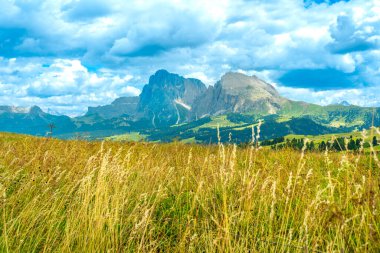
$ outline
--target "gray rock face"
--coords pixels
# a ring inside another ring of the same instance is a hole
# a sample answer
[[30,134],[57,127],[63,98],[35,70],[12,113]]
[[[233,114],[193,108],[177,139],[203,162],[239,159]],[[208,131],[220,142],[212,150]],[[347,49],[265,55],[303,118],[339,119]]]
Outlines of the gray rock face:
[[194,101],[206,91],[206,86],[199,80],[190,78],[188,79],[175,74],[170,73],[164,70],[160,70],[150,77],[149,83],[143,88],[137,110],[140,117],[151,119],[153,126],[158,126],[178,124],[179,123],[188,121],[190,118],[192,109],[194,105]]
[[240,113],[253,112],[259,114],[275,114],[288,100],[280,96],[274,87],[254,76],[250,77],[240,73],[231,73],[231,72],[224,75],[214,86],[210,86],[205,94],[197,98],[193,112],[193,116],[198,117],[202,117],[208,115],[217,115],[231,112]]
[[117,118],[123,115],[128,115],[132,119],[136,120],[141,119],[148,119],[154,127],[172,125],[190,121],[208,115],[217,115],[231,112],[238,113],[275,114],[288,100],[280,96],[274,87],[254,76],[250,77],[240,73],[227,73],[215,85],[207,88],[200,80],[189,78],[185,78],[176,74],[172,74],[165,70],[160,70],[151,76],[147,85],[145,85],[139,97],[126,97],[117,99],[110,105],[95,107],[90,107],[86,116],[93,115],[97,115],[105,119]]
[[47,114],[45,113],[44,113],[40,107],[36,106],[32,106],[29,111],[29,114],[37,116],[37,115],[39,116]]
[[109,105],[94,107],[89,107],[86,116],[98,114],[97,115],[105,119],[109,119],[119,117],[123,115],[127,115],[131,116],[135,115],[137,106],[139,102],[139,97],[123,97],[119,98],[114,101]]

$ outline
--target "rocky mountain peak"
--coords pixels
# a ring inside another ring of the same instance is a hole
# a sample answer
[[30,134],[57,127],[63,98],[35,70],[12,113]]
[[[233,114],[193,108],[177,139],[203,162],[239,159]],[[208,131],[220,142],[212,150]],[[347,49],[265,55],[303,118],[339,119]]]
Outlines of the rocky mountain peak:
[[109,105],[96,107],[89,107],[87,115],[97,115],[105,119],[109,119],[127,115],[130,119],[137,120],[141,119],[148,120],[156,127],[163,126],[172,125],[190,121],[208,115],[217,115],[230,112],[235,113],[243,113],[272,114],[277,112],[287,100],[279,95],[279,94],[273,86],[255,76],[248,76],[241,73],[229,72],[222,76],[220,80],[213,86],[206,87],[200,80],[192,78],[186,78],[177,74],[171,73],[165,70],[159,70],[149,78],[149,82],[144,87],[139,97],[121,98],[117,99]]
[[194,111],[198,118],[207,115],[215,115],[232,112],[237,113],[254,112],[258,114],[272,114],[277,112],[287,100],[281,97],[275,88],[271,85],[260,79],[255,76],[248,76],[241,73],[229,72],[222,76],[221,80],[216,83],[215,86],[209,88],[204,96],[197,99]]
[[344,101],[339,102],[338,105],[346,106],[350,106],[352,105],[348,102],[344,100]]
[[140,100],[137,108],[138,116],[151,119],[154,126],[175,124],[189,120],[191,109],[195,100],[206,91],[206,86],[199,80],[191,78],[185,78],[179,75],[170,73],[165,70],[159,70],[149,78],[149,83],[145,85],[141,94],[140,95]]
[[183,81],[184,78],[180,76],[177,74],[170,73],[166,70],[162,70],[159,70],[153,75],[149,78],[149,84],[147,85],[164,87],[169,86],[175,86],[180,85]]
[[0,106],[0,113],[4,113],[21,114],[27,114],[36,115],[40,115],[44,114],[44,113],[41,108],[37,106],[33,106],[29,108],[28,107],[10,106]]
[[30,114],[35,115],[39,115],[44,113],[40,107],[36,106],[32,106],[29,111]]
[[224,91],[228,94],[238,96],[243,96],[252,99],[256,99],[276,97],[280,96],[276,89],[271,85],[262,80],[255,76],[248,76],[244,74],[240,73],[232,72],[227,72],[220,80],[219,84]]

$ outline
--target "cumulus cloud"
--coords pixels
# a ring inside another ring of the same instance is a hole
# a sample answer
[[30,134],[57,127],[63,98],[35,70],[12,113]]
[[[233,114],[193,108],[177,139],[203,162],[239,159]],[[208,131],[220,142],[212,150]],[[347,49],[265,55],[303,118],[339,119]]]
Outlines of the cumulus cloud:
[[307,97],[309,102],[324,105],[329,105],[334,104],[345,101],[348,101],[350,104],[355,105],[367,107],[379,106],[380,100],[378,94],[378,87],[373,87],[357,89],[353,88],[354,89],[327,90],[323,91],[316,91],[306,88],[294,88],[290,87],[278,86],[279,91],[285,96],[293,100],[300,101],[304,101]]
[[380,34],[376,34],[373,27],[366,26],[364,27],[358,27],[354,21],[351,16],[346,15],[342,15],[337,18],[337,23],[330,27],[331,35],[334,41],[328,45],[329,49],[334,53],[343,54],[360,51],[365,51],[377,48],[379,45],[379,39],[378,37]]
[[[219,27],[219,23],[206,16],[197,14],[198,9],[176,7],[175,5],[169,6],[156,5],[151,7],[151,11],[142,14],[138,17],[139,21],[128,29],[122,38],[116,39],[109,53],[121,56],[152,56],[164,51],[168,51],[174,48],[193,48],[211,41],[215,38],[218,33]],[[160,14],[158,16],[152,15],[155,11]]]
[[61,9],[65,17],[69,21],[89,21],[98,18],[106,16],[111,13],[112,5],[104,1],[98,0],[81,0],[77,1],[71,1],[68,3],[63,5]]
[[111,70],[103,70],[96,73],[90,72],[79,60],[57,59],[53,60],[50,64],[41,64],[37,58],[31,63],[14,59],[0,61],[0,101],[7,101],[3,104],[20,105],[25,106],[37,104],[43,108],[48,108],[57,111],[64,109],[72,114],[84,112],[88,106],[108,103],[120,96],[136,96],[140,94],[140,89],[130,85],[134,78],[131,74],[120,74],[116,73]]
[[294,87],[316,87],[313,89],[320,90],[326,90],[340,88],[350,88],[359,86],[360,82],[355,75],[351,74],[352,73],[347,74],[341,71],[333,69],[297,69],[288,72],[279,78],[279,80],[282,84]]
[[[164,68],[188,77],[198,77],[210,86],[227,71],[241,71],[258,74],[275,83],[286,96],[288,89],[298,90],[312,95],[302,97],[316,103],[326,103],[319,94],[329,94],[330,90],[346,92],[358,90],[357,96],[366,99],[370,97],[366,92],[371,92],[380,86],[380,32],[380,2],[375,0],[272,0],[268,1],[252,0],[196,0],[192,1],[164,0],[132,1],[112,0],[39,0],[33,1],[14,0],[0,2],[0,58],[0,72],[1,104],[46,104],[64,112],[83,112],[86,106],[107,103],[117,96],[137,94],[155,70]],[[337,101],[341,97],[331,96]]]
[[314,4],[326,4],[330,5],[341,2],[347,2],[351,0],[304,0],[305,7],[309,7],[313,5]]

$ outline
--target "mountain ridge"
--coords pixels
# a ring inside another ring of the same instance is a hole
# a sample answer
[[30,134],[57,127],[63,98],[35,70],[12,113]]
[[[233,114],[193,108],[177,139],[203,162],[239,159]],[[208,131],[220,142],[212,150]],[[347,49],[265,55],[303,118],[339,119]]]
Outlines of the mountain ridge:
[[[48,124],[53,123],[57,125],[55,132],[60,138],[70,138],[78,134],[85,134],[92,138],[103,138],[111,135],[127,133],[142,133],[149,140],[169,141],[178,137],[180,140],[193,139],[203,142],[214,139],[214,129],[218,125],[223,129],[240,136],[239,141],[245,141],[252,125],[257,124],[258,119],[263,119],[269,130],[264,131],[264,138],[276,137],[281,134],[298,133],[308,131],[312,133],[327,133],[347,131],[368,127],[372,122],[372,108],[344,105],[321,106],[300,101],[292,101],[280,95],[274,86],[254,76],[248,76],[241,73],[231,72],[226,73],[214,86],[207,86],[196,78],[188,78],[163,70],[159,70],[152,75],[139,96],[135,97],[122,97],[118,98],[108,105],[89,107],[85,115],[72,118],[65,116],[52,115],[44,112],[39,107],[23,108],[4,106],[0,106],[0,131],[5,131],[44,135]],[[376,124],[380,123],[380,111],[378,107],[374,119]]]

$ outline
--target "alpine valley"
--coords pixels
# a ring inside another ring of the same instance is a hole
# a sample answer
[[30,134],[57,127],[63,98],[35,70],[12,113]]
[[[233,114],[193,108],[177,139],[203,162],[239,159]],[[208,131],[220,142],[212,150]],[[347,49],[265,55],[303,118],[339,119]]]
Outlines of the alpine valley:
[[239,73],[227,73],[213,86],[208,87],[198,79],[186,78],[160,69],[151,77],[138,97],[122,97],[117,99],[109,105],[94,107],[89,107],[85,115],[73,118],[61,115],[55,115],[44,112],[38,107],[24,108],[9,106],[0,106],[0,131],[20,133],[42,136],[47,136],[48,124],[55,124],[53,135],[58,138],[67,139],[80,137],[90,139],[138,140],[166,142],[176,140],[185,142],[212,143],[217,142],[216,129],[219,125],[220,137],[223,142],[232,141],[238,143],[243,143],[251,141],[252,131],[262,120],[260,137],[262,140],[285,136],[290,134],[305,135],[318,135],[334,133],[344,133],[367,128],[373,125],[380,125],[380,108],[369,108],[350,105],[347,103],[325,106],[290,100],[280,95],[274,87],[255,76],[249,76]]

